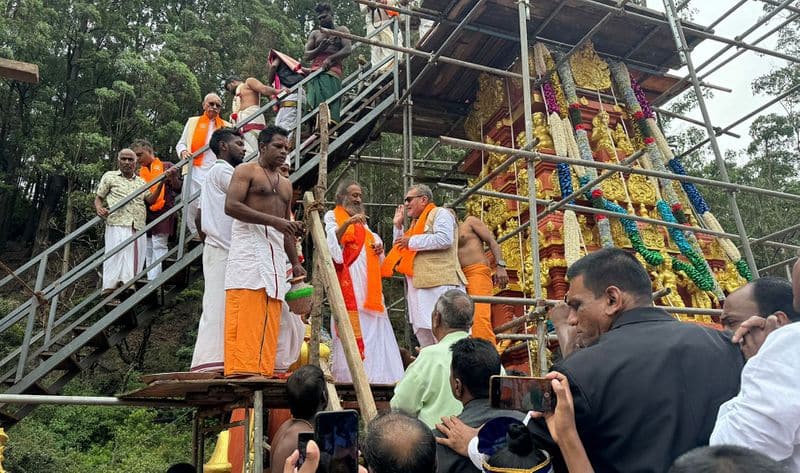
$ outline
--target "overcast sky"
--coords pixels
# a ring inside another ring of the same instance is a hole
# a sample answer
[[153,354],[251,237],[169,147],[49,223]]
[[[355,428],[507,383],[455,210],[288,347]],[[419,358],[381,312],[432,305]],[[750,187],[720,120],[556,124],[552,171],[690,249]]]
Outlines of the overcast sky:
[[[723,128],[770,100],[769,96],[753,94],[751,84],[756,77],[785,64],[783,60],[749,51],[743,54],[705,79],[709,83],[719,85],[732,89],[731,93],[714,90],[714,97],[707,101],[710,115],[713,125]],[[732,39],[751,27],[764,14],[762,2],[752,0],[739,7],[737,11],[724,20],[713,29],[717,35]],[[693,21],[702,25],[709,25],[736,3],[732,0],[696,0],[691,3],[698,11]],[[738,139],[725,135],[717,138],[723,153],[727,150],[738,150],[746,147],[750,142],[748,133],[751,120],[739,125],[731,131],[742,136]],[[693,64],[697,67],[723,47],[724,43],[705,39],[692,53]],[[785,19],[785,13],[781,13],[741,40],[749,44]],[[774,49],[777,43],[775,35],[759,43],[760,47]],[[659,0],[648,0],[648,8],[664,11],[663,3]],[[707,70],[736,52],[737,48],[732,48],[708,67]],[[783,109],[777,104],[762,113],[783,112]],[[690,117],[703,120],[699,109],[688,113]],[[675,122],[676,128],[684,128],[688,126],[684,121]],[[681,71],[671,71],[681,77],[688,72],[684,67]],[[705,148],[710,158],[710,145]]]

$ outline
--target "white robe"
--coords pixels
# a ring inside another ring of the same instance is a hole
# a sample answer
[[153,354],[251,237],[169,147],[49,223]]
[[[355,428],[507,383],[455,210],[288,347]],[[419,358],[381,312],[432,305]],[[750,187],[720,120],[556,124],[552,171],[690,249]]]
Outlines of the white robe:
[[[135,275],[142,271],[144,267],[147,242],[147,238],[144,234],[111,256],[103,262],[103,272],[102,277],[104,290],[114,289],[119,285],[124,284],[133,279]],[[131,226],[105,225],[105,252],[108,253],[124,241],[134,235],[136,231]]]
[[202,305],[203,309],[198,328],[198,332],[190,370],[204,372],[223,372],[224,366],[224,332],[225,310],[225,274],[228,257],[228,250],[207,244],[203,247],[203,263],[204,289]]
[[[366,270],[366,254],[368,250],[365,245],[358,257],[349,267],[358,311],[365,352],[364,367],[370,383],[381,384],[394,384],[402,377],[404,372],[398,346],[390,320],[385,309],[380,312],[364,309],[363,305],[366,298],[367,275]],[[337,382],[351,382],[351,377],[340,339],[337,335],[332,322],[331,330],[333,341],[331,373]],[[333,212],[329,210],[324,217],[328,245],[334,262],[342,264],[343,258],[342,249],[336,237],[337,224]],[[376,243],[381,242],[380,237],[373,233]]]

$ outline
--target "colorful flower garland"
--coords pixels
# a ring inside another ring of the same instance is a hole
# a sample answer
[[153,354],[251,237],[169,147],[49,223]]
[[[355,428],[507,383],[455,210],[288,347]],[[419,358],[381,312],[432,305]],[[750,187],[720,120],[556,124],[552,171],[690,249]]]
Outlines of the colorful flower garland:
[[[680,270],[687,274],[700,289],[706,291],[713,291],[715,286],[715,281],[705,259],[696,253],[684,236],[682,231],[673,227],[667,227],[668,232],[682,254],[689,260],[690,265],[676,258],[672,258],[672,265],[673,269]],[[663,221],[670,223],[678,223],[666,201],[660,200],[655,204]]]

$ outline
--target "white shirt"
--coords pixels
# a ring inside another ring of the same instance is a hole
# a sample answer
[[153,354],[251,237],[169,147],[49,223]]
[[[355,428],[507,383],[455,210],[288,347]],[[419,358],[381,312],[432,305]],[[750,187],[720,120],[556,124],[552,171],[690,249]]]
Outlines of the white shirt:
[[800,343],[800,323],[796,322],[780,328],[769,335],[756,355],[746,363],[741,376],[740,394],[720,406],[715,428],[710,437],[710,445],[732,444],[750,448],[786,465],[792,473],[800,473]]
[[[203,153],[203,160],[200,166],[193,166],[192,172],[192,181],[198,185],[195,189],[200,187],[208,173],[216,161],[216,156],[210,148]],[[192,138],[189,134],[189,120],[185,125],[180,139],[176,146],[176,150],[179,160],[183,151],[190,151],[189,148]],[[210,121],[207,136],[205,141],[206,145],[210,140],[213,133],[216,129],[214,121]],[[188,165],[193,165],[191,160]]]
[[217,160],[206,176],[201,188],[200,202],[202,231],[206,234],[205,244],[226,250],[230,249],[231,235],[231,230],[233,218],[227,215],[224,210],[227,193],[234,169],[229,163],[223,160]]
[[[434,232],[415,235],[410,237],[408,243],[409,249],[416,251],[443,250],[451,247],[455,241],[455,235],[456,223],[454,215],[448,209],[441,207],[436,207],[432,226]],[[393,225],[393,242],[404,235],[404,231]]]

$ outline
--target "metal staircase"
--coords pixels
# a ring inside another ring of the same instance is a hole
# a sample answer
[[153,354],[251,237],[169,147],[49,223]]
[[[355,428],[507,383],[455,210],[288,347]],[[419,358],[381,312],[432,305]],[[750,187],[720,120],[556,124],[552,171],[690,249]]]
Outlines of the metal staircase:
[[[109,350],[121,343],[134,331],[152,324],[161,306],[170,304],[183,289],[202,276],[201,260],[202,246],[193,244],[185,223],[188,204],[199,196],[199,191],[189,196],[187,178],[181,195],[171,210],[107,253],[103,247],[61,275],[53,277],[48,274],[48,264],[61,264],[60,255],[66,246],[84,236],[102,233],[103,219],[95,217],[21,266],[12,274],[0,280],[0,291],[7,293],[24,289],[29,298],[6,314],[0,315],[0,337],[17,336],[23,325],[22,343],[0,359],[0,390],[7,394],[58,394],[70,380],[93,365]],[[328,159],[330,170],[369,140],[377,119],[394,105],[399,98],[398,61],[385,73],[378,71],[393,59],[388,57],[383,63],[361,68],[343,80],[342,90],[328,101],[342,99],[341,120],[331,131]],[[180,219],[178,244],[163,257],[144,269],[134,279],[106,296],[96,288],[73,307],[65,304],[66,294],[87,287],[96,287],[103,262],[161,221],[178,212],[184,217]],[[294,133],[297,141],[291,157],[295,167],[290,178],[296,189],[305,190],[316,182],[319,140],[314,134],[301,142],[301,127],[315,122],[318,109],[299,116]],[[8,429],[34,409],[35,405],[0,405],[0,425]],[[116,211],[165,177],[161,176],[111,208],[110,212]],[[155,280],[142,282],[150,268],[164,261],[166,268]],[[205,147],[176,164],[182,166],[207,149]],[[316,71],[292,89],[300,88],[322,71]],[[275,105],[274,100],[261,108],[261,114]],[[397,21],[388,26],[398,32]],[[25,287],[29,280],[35,281],[32,288]],[[110,304],[116,299],[123,299],[119,305]]]

